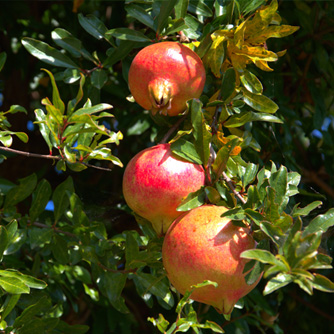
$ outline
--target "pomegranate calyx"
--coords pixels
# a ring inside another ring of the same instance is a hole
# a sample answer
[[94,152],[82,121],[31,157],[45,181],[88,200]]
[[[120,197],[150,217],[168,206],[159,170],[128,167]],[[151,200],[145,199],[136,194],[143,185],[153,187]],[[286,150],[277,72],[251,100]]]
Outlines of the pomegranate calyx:
[[167,115],[167,112],[170,107],[171,103],[172,96],[171,91],[171,86],[169,81],[164,79],[158,79],[156,80],[151,82],[148,87],[150,99],[152,104],[152,111],[153,115],[159,112],[160,114]]

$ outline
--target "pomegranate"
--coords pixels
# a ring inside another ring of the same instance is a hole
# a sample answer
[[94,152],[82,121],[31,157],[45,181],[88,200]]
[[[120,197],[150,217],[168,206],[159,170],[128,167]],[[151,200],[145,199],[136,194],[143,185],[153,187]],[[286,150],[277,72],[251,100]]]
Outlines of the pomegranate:
[[198,284],[208,280],[216,282],[219,286],[208,285],[194,290],[190,298],[196,301],[211,305],[220,313],[227,314],[231,313],[236,302],[252,290],[259,281],[249,286],[245,281],[244,267],[248,260],[239,257],[243,251],[255,248],[255,242],[249,233],[249,229],[235,226],[230,220],[220,216],[228,209],[224,207],[212,205],[203,205],[179,216],[172,224],[166,233],[162,249],[162,255],[163,263],[170,281],[176,289],[182,294],[190,290],[192,285]]
[[175,116],[185,111],[187,107],[186,102],[187,100],[200,97],[204,87],[206,75],[204,66],[199,56],[189,48],[177,42],[160,42],[148,46],[144,48],[135,56],[129,70],[128,78],[129,88],[136,102],[145,109],[151,110],[153,114],[159,113],[164,115]]
[[165,233],[170,225],[176,217],[183,212],[175,211],[183,199],[191,192],[198,190],[205,182],[205,174],[202,166],[193,163],[180,160],[174,157],[170,148],[170,144],[161,144],[148,148],[140,152],[131,159],[125,170],[123,178],[123,192],[125,200],[129,206],[134,212],[148,220],[152,223],[153,227],[159,236]]

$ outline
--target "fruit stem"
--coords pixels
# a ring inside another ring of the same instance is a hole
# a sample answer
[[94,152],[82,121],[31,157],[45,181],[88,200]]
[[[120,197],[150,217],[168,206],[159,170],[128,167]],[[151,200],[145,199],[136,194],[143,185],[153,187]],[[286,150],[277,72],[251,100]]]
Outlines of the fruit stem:
[[178,129],[178,128],[188,115],[186,114],[179,118],[178,120],[167,132],[164,136],[159,143],[160,144],[162,144],[167,143],[167,142],[169,138],[176,129]]

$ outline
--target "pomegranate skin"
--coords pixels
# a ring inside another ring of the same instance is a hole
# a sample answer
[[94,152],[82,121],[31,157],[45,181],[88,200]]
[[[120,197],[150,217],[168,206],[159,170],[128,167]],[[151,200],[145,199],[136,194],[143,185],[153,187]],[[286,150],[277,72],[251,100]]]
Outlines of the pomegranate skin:
[[204,205],[188,212],[178,217],[169,228],[165,236],[162,249],[162,259],[169,279],[173,286],[182,294],[191,290],[191,286],[208,280],[218,283],[218,288],[211,285],[195,289],[190,298],[196,301],[214,306],[219,313],[230,314],[238,300],[247,294],[257,285],[258,281],[251,285],[247,285],[244,278],[244,267],[248,260],[240,258],[240,254],[246,250],[255,248],[255,241],[249,234],[248,228],[236,227],[229,219],[220,217],[228,209],[224,207],[212,205]]
[[204,87],[206,76],[204,66],[199,56],[189,48],[177,42],[160,42],[148,46],[139,51],[133,60],[129,70],[128,79],[129,89],[135,100],[140,106],[147,110],[151,110],[153,114],[159,113],[164,115],[175,116],[185,111],[187,107],[186,102],[187,100],[200,97]]
[[123,193],[125,200],[130,208],[137,214],[150,221],[159,236],[163,235],[175,218],[183,212],[176,211],[176,209],[184,198],[191,192],[195,191],[205,184],[205,173],[202,166],[174,158],[169,144],[161,144],[146,149],[140,152],[132,158],[126,167],[123,177]]

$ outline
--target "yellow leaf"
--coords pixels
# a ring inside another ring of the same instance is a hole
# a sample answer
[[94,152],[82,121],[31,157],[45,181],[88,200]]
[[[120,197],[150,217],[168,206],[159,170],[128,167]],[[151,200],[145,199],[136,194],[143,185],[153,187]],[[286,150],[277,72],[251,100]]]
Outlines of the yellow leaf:
[[223,29],[222,30],[218,30],[211,34],[211,37],[214,42],[217,38],[219,38],[224,37],[228,39],[232,39],[234,35],[234,31],[233,30],[229,30]]
[[234,44],[237,46],[235,47],[241,48],[244,42],[244,34],[247,27],[247,20],[243,22],[236,28],[234,35]]
[[273,69],[268,66],[267,61],[257,60],[259,61],[255,61],[255,65],[259,68],[264,71],[271,72],[269,71],[273,71]]
[[226,40],[226,36],[222,35],[224,36],[216,37],[214,39],[210,49],[207,54],[204,61],[210,66],[212,72],[215,76],[219,78],[221,75],[220,69],[225,57],[224,41]]
[[250,62],[250,61],[247,57],[240,55],[234,54],[234,52],[231,56],[231,59],[232,65],[237,72],[242,73],[243,71]]
[[264,25],[269,25],[275,16],[276,12],[277,12],[278,6],[277,0],[273,0],[270,4],[262,9],[259,10],[255,15],[256,17],[257,13],[261,18],[262,22],[263,20]]
[[235,49],[234,51],[236,54],[245,56],[249,58],[254,62],[258,60],[272,61],[276,61],[279,57],[273,52],[268,50],[263,47],[259,46],[252,46],[244,45],[241,50]]
[[231,140],[229,139],[225,137],[224,138],[224,133],[220,131],[217,132],[217,137],[218,141],[225,145]]
[[267,39],[272,38],[280,38],[285,37],[293,33],[299,29],[299,27],[295,26],[284,25],[280,26],[270,26],[260,32],[256,33],[252,35],[247,39],[247,43],[254,44],[260,44],[264,43]]
[[242,149],[240,146],[236,146],[230,153],[231,156],[234,156],[239,155]]

